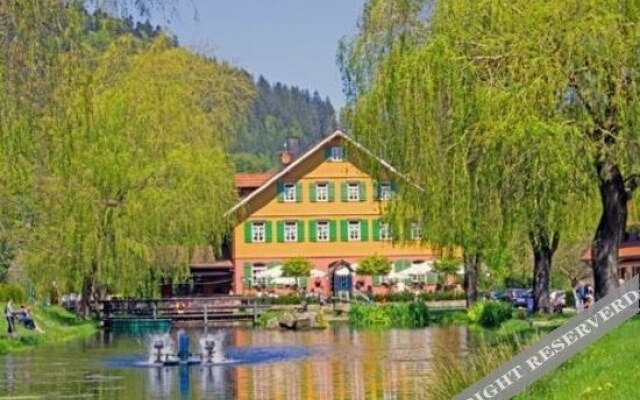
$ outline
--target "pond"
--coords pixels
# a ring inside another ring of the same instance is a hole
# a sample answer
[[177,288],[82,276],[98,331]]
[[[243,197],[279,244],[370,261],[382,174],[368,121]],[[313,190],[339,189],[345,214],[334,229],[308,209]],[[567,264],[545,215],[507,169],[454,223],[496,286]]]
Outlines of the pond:
[[[117,336],[103,331],[91,339],[0,357],[0,399],[141,399],[385,399],[407,399],[424,398],[428,380],[427,375],[434,358],[450,354],[465,355],[470,336],[465,326],[443,326],[412,330],[356,331],[343,325],[320,331],[274,331],[244,328],[224,329],[224,352],[229,363],[215,366],[165,367],[144,367],[143,363],[150,359],[148,337]],[[189,331],[190,336],[197,339],[201,331]]]

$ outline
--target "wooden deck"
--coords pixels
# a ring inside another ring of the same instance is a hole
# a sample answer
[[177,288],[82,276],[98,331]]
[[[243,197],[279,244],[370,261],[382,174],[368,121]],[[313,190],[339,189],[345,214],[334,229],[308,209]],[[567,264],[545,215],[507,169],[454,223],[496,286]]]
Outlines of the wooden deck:
[[109,327],[115,319],[121,324],[127,321],[162,320],[170,320],[173,324],[204,325],[235,322],[256,322],[262,312],[271,306],[260,304],[256,298],[236,296],[220,296],[218,297],[195,298],[142,299],[124,300],[112,300],[102,301],[100,305],[100,316],[104,326]]

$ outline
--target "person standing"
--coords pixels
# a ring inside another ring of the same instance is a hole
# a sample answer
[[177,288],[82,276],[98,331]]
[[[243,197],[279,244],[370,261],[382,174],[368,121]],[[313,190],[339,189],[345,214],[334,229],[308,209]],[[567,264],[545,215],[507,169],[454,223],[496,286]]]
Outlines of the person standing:
[[585,302],[587,289],[584,283],[580,281],[574,290],[574,292],[576,311],[579,313],[583,311],[584,311]]
[[9,299],[4,309],[5,318],[6,318],[8,326],[7,330],[8,334],[9,337],[13,338],[15,335],[15,318],[14,313],[12,307],[12,299]]

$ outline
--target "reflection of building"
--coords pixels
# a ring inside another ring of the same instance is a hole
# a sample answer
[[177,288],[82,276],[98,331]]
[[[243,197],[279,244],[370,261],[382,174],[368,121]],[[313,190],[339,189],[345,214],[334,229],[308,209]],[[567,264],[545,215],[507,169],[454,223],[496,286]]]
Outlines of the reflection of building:
[[[315,270],[310,282],[305,280],[300,284],[329,292],[337,282],[351,286],[357,283],[352,281],[353,273],[347,272],[348,279],[333,279],[335,273],[346,272],[341,268],[330,269],[336,262],[354,266],[364,257],[375,254],[388,257],[394,264],[394,272],[409,283],[414,283],[435,284],[434,276],[425,272],[436,254],[429,248],[420,244],[421,228],[416,222],[410,222],[401,226],[392,226],[381,219],[383,209],[395,195],[398,186],[407,183],[402,175],[343,133],[337,130],[298,158],[286,157],[287,165],[275,175],[241,175],[236,180],[242,199],[230,212],[236,222],[231,241],[231,258],[234,270],[235,293],[246,292],[256,285],[267,285],[278,279],[277,274],[270,275],[268,270],[278,268],[287,258],[304,257],[313,263]],[[366,285],[382,286],[382,277],[356,278]],[[413,268],[417,271],[415,275],[401,275],[401,271]],[[394,239],[401,235],[407,239],[404,244],[395,243]],[[378,171],[379,180],[372,179],[371,169]]]

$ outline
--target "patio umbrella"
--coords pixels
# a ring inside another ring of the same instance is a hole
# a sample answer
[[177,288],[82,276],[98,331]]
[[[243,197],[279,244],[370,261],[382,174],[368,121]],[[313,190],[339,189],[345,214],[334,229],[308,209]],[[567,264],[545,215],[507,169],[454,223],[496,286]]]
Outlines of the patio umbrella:
[[279,278],[275,278],[271,281],[273,284],[280,285],[293,285],[297,284],[296,278],[292,277],[277,277]]
[[256,278],[261,279],[271,279],[278,278],[282,276],[282,267],[280,266],[275,266],[277,267],[270,268],[260,272],[256,274]]

